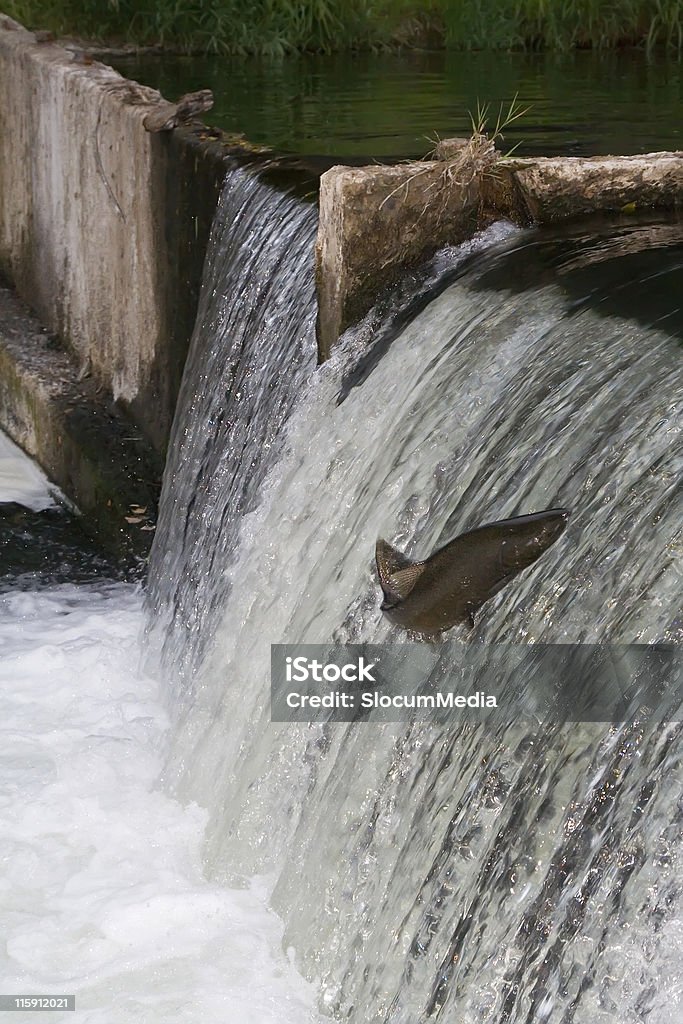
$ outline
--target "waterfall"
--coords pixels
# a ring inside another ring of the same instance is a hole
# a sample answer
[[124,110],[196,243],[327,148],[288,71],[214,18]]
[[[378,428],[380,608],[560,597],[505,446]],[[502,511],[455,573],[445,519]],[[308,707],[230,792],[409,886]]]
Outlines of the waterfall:
[[296,725],[269,722],[270,643],[401,642],[403,636],[382,618],[373,566],[374,542],[379,535],[418,558],[462,531],[500,517],[561,505],[573,510],[567,531],[540,561],[483,607],[472,637],[454,633],[456,643],[680,643],[681,412],[679,315],[673,297],[683,262],[682,236],[666,226],[581,229],[558,235],[492,230],[464,261],[456,254],[411,314],[377,335],[374,354],[350,331],[327,365],[313,368],[312,210],[238,173],[228,179],[211,242],[200,312],[176,423],[151,571],[152,632],[173,675],[174,738],[166,775],[177,794],[209,809],[205,860],[211,877],[226,883],[262,871],[274,878],[273,900],[301,966],[320,981],[324,1007],[355,1024],[554,1022],[672,1022],[680,1018],[683,996],[675,978],[683,946],[680,725],[637,717],[624,724],[556,723],[541,730],[517,723]]
[[272,190],[239,169],[228,173],[210,237],[196,329],[192,340],[171,437],[157,532],[152,554],[148,600],[156,630],[165,632],[165,665],[171,676],[181,675],[189,687],[187,668],[195,663],[213,635],[214,619],[223,592],[221,582],[233,555],[241,518],[251,510],[270,459],[275,458],[277,434],[316,359],[313,245],[318,216],[314,207]]

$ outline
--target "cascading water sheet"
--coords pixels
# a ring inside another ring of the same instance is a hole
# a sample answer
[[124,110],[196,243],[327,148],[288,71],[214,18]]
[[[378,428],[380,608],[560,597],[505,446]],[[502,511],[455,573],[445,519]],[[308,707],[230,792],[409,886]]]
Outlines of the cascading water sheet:
[[[151,562],[147,600],[153,614],[153,632],[164,635],[164,665],[171,680],[196,663],[211,640],[216,616],[222,608],[224,572],[233,557],[240,520],[256,503],[259,486],[270,460],[275,456],[278,433],[304,381],[315,365],[315,297],[312,253],[317,220],[316,208],[265,186],[255,177],[234,169],[227,176],[212,229],[198,313],[170,441],[163,496]],[[183,673],[186,687],[191,685],[191,671]],[[175,692],[178,700],[184,699],[183,690]]]
[[[258,430],[245,435],[243,459],[259,464],[259,490],[231,529],[220,572],[210,551],[196,569],[209,579],[187,599],[223,608],[179,705],[169,776],[180,794],[208,806],[207,863],[218,879],[265,868],[279,875],[274,902],[287,923],[287,937],[308,970],[322,980],[324,1004],[343,1018],[361,1023],[552,1021],[673,1021],[681,1009],[681,986],[672,978],[683,941],[678,793],[681,779],[679,725],[637,720],[623,725],[557,724],[540,732],[517,724],[440,726],[424,723],[306,726],[269,723],[270,643],[402,641],[381,616],[372,556],[377,535],[419,558],[466,528],[509,515],[561,505],[573,509],[568,530],[541,560],[483,608],[472,636],[456,632],[453,639],[484,646],[490,643],[681,643],[680,346],[667,311],[637,319],[612,267],[630,270],[629,247],[648,264],[629,292],[682,269],[680,238],[651,233],[643,239],[622,231],[621,248],[597,236],[559,241],[550,260],[534,236],[521,235],[475,260],[433,298],[363,374],[361,345],[350,335],[329,363],[308,376],[272,459],[264,457]],[[225,523],[242,498],[229,467],[211,515]],[[189,492],[206,458],[202,447],[185,446],[182,471]],[[592,265],[605,290],[579,288],[575,268]],[[170,550],[162,571],[180,578]],[[273,314],[266,303],[259,313],[265,324]]]

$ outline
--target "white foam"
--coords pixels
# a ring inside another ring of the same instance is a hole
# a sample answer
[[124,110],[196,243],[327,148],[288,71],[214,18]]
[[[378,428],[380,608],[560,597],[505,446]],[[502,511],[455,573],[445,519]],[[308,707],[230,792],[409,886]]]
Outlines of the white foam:
[[15,502],[35,511],[40,511],[55,505],[56,490],[42,471],[27,455],[4,434],[0,430],[0,503]]
[[281,952],[282,923],[264,904],[262,881],[232,890],[204,881],[201,853],[205,816],[195,805],[184,808],[158,788],[167,718],[159,700],[158,682],[139,671],[138,636],[142,625],[141,594],[124,584],[96,589],[68,585],[41,592],[0,597],[0,853],[3,866],[0,887],[0,990],[4,993],[75,993],[77,1013],[53,1013],[50,1020],[94,1024],[183,1024],[234,1021],[243,1024],[308,1024],[319,1019],[314,1007],[315,992]]

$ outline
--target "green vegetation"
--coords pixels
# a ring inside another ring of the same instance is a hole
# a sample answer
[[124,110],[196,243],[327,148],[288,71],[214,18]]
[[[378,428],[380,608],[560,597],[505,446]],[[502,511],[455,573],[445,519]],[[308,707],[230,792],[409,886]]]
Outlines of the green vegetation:
[[76,33],[81,37],[162,45],[213,52],[277,54],[311,49],[324,51],[371,44],[382,31],[375,18],[375,6],[371,0],[0,0],[6,13],[27,25],[51,29],[61,34]]
[[4,12],[29,26],[101,40],[163,45],[174,48],[237,54],[252,53],[275,55],[306,50],[329,52],[343,49],[394,46],[445,46],[462,49],[540,49],[603,48],[629,45],[662,46],[683,50],[683,0],[0,0]]
[[544,49],[567,50],[574,48],[602,48],[642,44],[651,47],[661,43],[680,51],[683,46],[683,0],[555,0],[489,0],[485,4],[479,0],[445,0],[442,7],[448,45],[461,48],[482,49]]

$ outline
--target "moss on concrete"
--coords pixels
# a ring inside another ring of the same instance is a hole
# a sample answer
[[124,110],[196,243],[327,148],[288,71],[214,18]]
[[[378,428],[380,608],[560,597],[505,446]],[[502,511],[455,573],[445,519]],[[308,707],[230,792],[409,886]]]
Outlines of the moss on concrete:
[[[50,336],[28,312],[10,289],[0,284],[0,422],[9,436],[37,461],[84,515],[83,524],[104,546],[134,566],[144,562],[150,547],[163,466],[162,461],[111,401],[104,400],[93,378],[79,379],[78,366],[67,352],[56,348]],[[147,510],[141,515],[134,515],[133,507]]]

